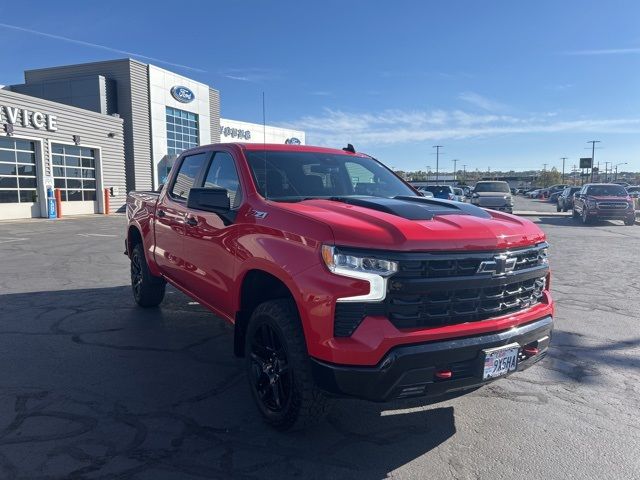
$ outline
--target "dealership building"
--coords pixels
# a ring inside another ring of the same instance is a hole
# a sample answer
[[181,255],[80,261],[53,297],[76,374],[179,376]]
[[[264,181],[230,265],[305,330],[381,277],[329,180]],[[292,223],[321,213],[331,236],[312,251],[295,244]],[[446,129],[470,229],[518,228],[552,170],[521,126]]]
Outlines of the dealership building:
[[[153,190],[163,183],[174,161],[183,150],[200,145],[221,142],[284,143],[305,144],[305,134],[301,131],[220,118],[220,92],[208,85],[158,67],[127,58],[123,59],[24,71],[24,84],[12,85],[0,90],[0,219],[46,216],[46,187],[61,188],[64,214],[103,213],[105,206],[103,191],[109,188],[109,204],[112,211],[123,210],[127,192],[133,190]],[[22,163],[28,157],[34,163]]]

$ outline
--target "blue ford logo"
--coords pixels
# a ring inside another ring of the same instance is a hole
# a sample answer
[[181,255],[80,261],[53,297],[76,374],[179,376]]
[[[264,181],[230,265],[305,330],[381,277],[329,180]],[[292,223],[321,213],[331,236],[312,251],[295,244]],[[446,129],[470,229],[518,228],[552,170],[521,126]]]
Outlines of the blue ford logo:
[[294,137],[292,137],[285,140],[285,144],[298,145],[302,144],[301,143],[301,142],[298,138]]
[[178,101],[182,103],[189,103],[194,100],[195,96],[193,92],[189,88],[182,86],[175,86],[171,88],[171,95]]

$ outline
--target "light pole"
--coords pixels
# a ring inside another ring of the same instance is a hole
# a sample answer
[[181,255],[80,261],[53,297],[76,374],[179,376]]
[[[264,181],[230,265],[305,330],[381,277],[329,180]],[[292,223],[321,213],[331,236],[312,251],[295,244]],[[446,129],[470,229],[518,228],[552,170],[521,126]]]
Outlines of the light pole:
[[457,165],[458,159],[453,159],[454,167],[454,179],[453,177],[454,183],[458,184],[457,183]]
[[440,145],[437,145],[432,147],[432,148],[436,148],[436,184],[439,184],[439,154],[440,148],[442,148],[444,147]]
[[628,162],[623,162],[615,165],[615,174],[614,181],[617,181],[618,177],[618,166],[622,165],[626,165],[627,163]]
[[561,157],[563,163],[562,164],[562,182],[560,183],[564,184],[565,180],[565,162],[568,157]]
[[463,164],[463,180],[466,186],[466,169],[467,165],[465,164]]
[[605,162],[605,175],[604,179],[606,183],[607,182],[608,176],[607,174],[608,170],[608,165],[613,163],[611,162]]
[[593,183],[593,178],[594,180],[593,173],[594,158],[595,152],[595,144],[598,143],[602,143],[598,140],[591,140],[593,141],[588,141],[585,143],[591,143],[592,145],[592,155],[591,160],[592,158],[591,179],[591,183]]

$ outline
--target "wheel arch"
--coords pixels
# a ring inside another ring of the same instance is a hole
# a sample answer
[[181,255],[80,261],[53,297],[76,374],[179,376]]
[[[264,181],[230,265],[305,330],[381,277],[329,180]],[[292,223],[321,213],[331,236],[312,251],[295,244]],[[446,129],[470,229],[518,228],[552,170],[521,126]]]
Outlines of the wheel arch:
[[234,336],[234,352],[236,356],[240,357],[244,356],[244,347],[245,339],[248,323],[252,313],[257,306],[266,301],[287,298],[293,301],[299,316],[301,312],[292,286],[279,275],[261,268],[253,268],[245,272],[239,284],[239,291],[238,308],[235,315]]

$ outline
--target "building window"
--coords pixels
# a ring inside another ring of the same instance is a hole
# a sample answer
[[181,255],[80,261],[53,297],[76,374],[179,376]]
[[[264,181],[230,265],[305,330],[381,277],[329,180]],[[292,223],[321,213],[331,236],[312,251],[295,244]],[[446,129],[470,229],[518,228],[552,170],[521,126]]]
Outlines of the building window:
[[169,155],[178,155],[184,150],[198,146],[199,140],[198,115],[193,113],[177,109],[170,107],[166,107],[167,146]]
[[95,150],[90,148],[57,144],[52,144],[52,165],[54,181],[54,187],[61,189],[62,201],[96,201],[96,169]]
[[5,137],[0,137],[0,203],[32,203],[37,201],[36,155],[35,142],[26,140],[16,139]]

